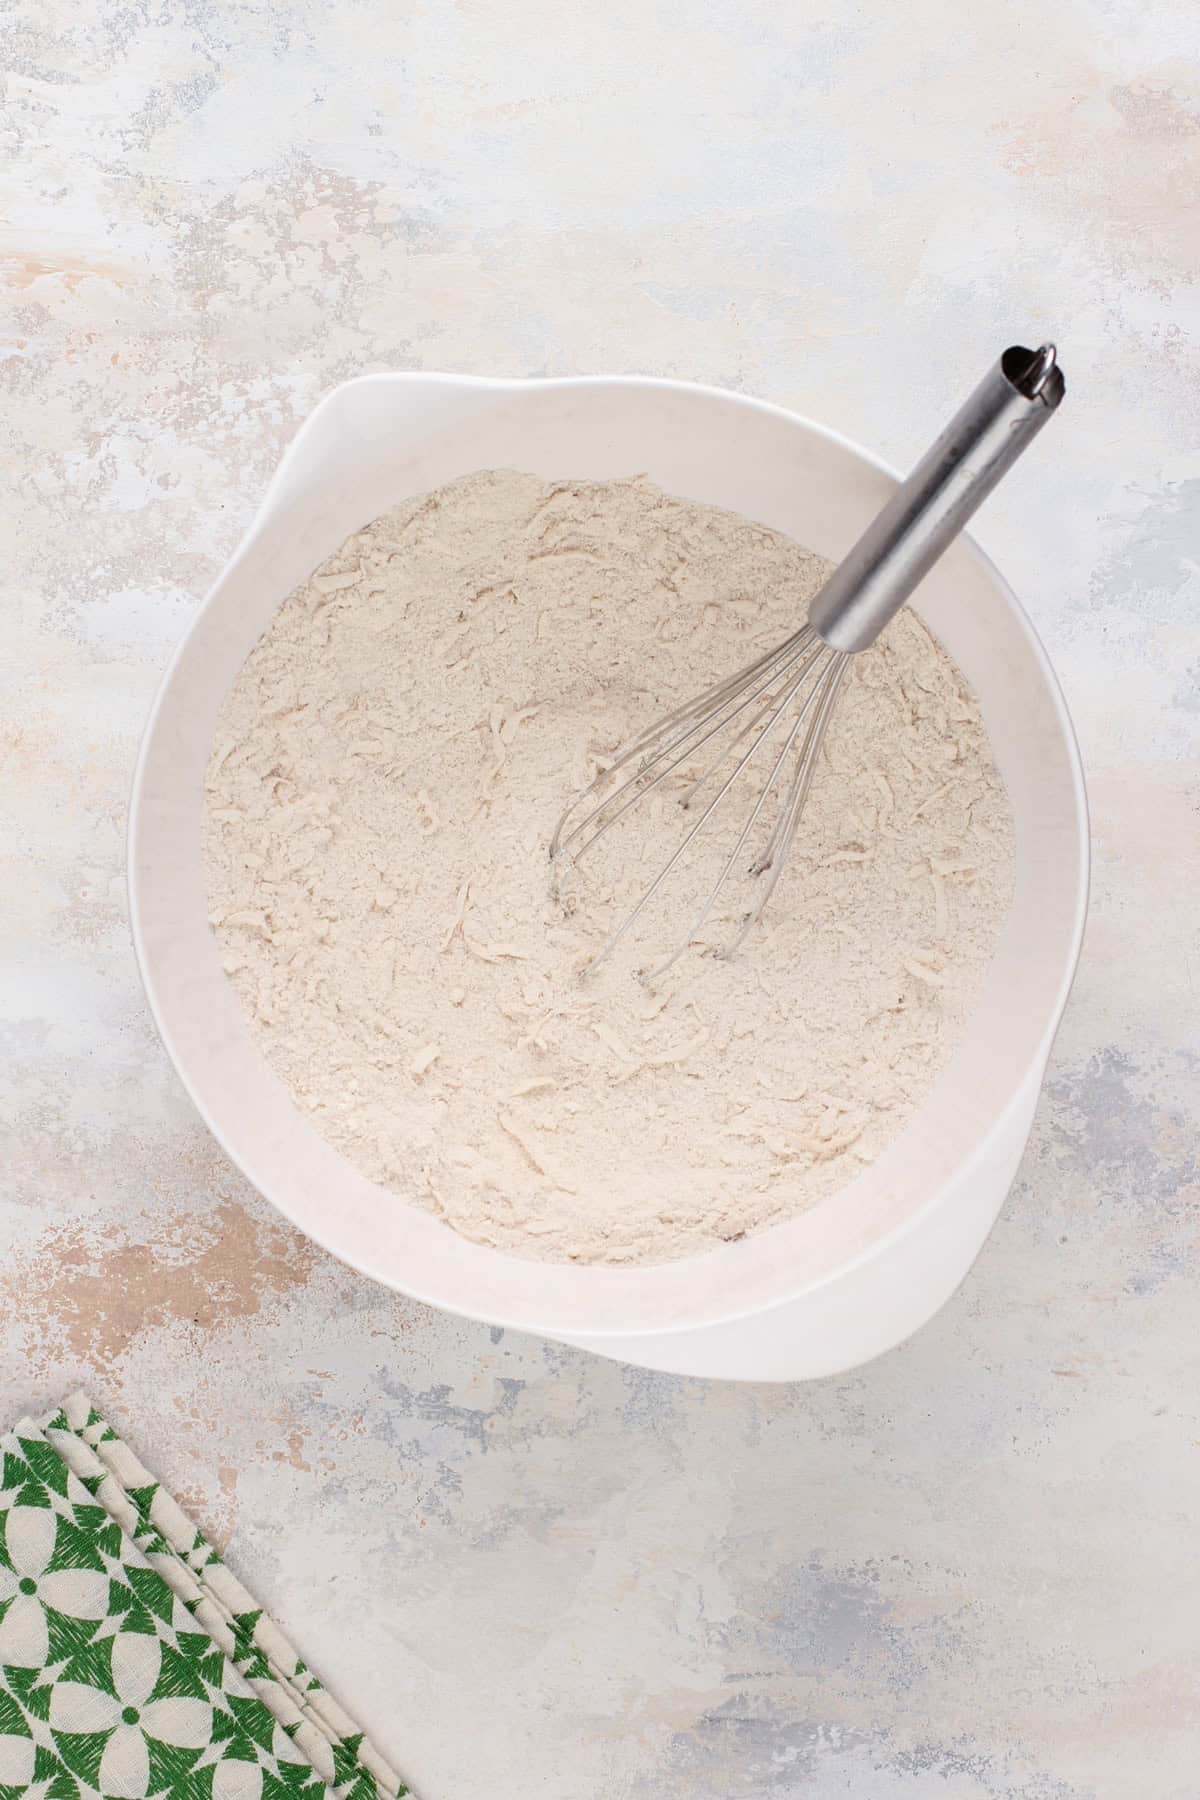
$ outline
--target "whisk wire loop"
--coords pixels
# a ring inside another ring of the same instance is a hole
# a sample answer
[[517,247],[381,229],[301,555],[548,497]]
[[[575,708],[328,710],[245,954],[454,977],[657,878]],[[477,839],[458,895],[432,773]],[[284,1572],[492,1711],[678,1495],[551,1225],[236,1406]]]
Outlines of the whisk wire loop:
[[[652,981],[666,972],[705,929],[738,864],[745,859],[751,836],[770,798],[778,797],[781,774],[790,758],[797,764],[767,845],[747,865],[751,876],[773,871],[766,893],[774,888],[778,853],[792,838],[782,827],[799,816],[846,657],[825,643],[807,626],[702,694],[669,713],[627,747],[565,811],[551,844],[551,857],[579,862],[615,824],[715,740],[722,740],[707,765],[677,800],[681,810],[694,813],[700,795],[716,775],[722,777],[668,859],[589,965],[593,970],[608,958],[628,936],[759,754],[773,753],[773,760],[719,873],[675,952],[648,973]],[[743,922],[735,943],[740,944],[763,909],[757,903]],[[595,801],[576,823],[571,818],[588,799]],[[632,772],[612,788],[613,777],[633,766]]]
[[[663,718],[617,757],[590,787],[572,801],[560,819],[549,849],[552,861],[568,849],[576,862],[636,803],[644,799],[672,773],[740,715],[779,678],[800,663],[805,671],[825,647],[807,627],[732,677]],[[592,796],[619,771],[657,745],[654,754],[613,792],[599,799],[583,819],[569,831],[563,830],[576,807]]]
[[[795,825],[781,838],[780,827],[785,820],[798,819],[811,782],[812,773],[846,659],[838,652],[825,652],[824,666],[816,683],[806,695],[715,884],[674,952],[650,972],[649,980],[659,979],[672,968],[703,932],[732,873],[740,861],[751,834],[785,764],[806,724],[793,783],[764,852],[751,863],[749,874],[758,876],[772,869],[772,879],[747,916],[735,940],[722,954],[733,955],[758,919],[775,884],[781,864],[774,861],[781,846],[785,855]],[[762,735],[735,772],[735,778],[756,751],[803,683],[802,675],[782,698]]]

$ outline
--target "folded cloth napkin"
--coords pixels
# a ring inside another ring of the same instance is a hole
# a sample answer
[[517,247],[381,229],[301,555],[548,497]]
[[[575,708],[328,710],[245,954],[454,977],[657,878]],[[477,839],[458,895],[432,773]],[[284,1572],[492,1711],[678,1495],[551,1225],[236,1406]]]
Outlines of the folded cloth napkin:
[[75,1396],[40,1425],[25,1420],[0,1441],[0,1799],[103,1800],[325,1800],[396,1800],[409,1791],[338,1706],[172,1498],[83,1396]]

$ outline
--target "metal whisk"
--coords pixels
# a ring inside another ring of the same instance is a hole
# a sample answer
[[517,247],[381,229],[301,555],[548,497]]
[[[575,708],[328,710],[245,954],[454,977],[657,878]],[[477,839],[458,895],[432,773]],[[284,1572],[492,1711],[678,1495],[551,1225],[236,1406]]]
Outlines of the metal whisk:
[[[673,854],[591,963],[593,969],[624,940],[726,800],[757,765],[759,785],[733,846],[676,950],[649,973],[653,978],[665,972],[704,931],[732,875],[740,868],[762,882],[723,955],[734,955],[760,917],[775,888],[798,827],[849,658],[871,645],[975,511],[1059,405],[1066,389],[1053,344],[1032,351],[1019,345],[1008,348],[815,596],[806,623],[782,643],[653,724],[565,809],[554,834],[549,855],[578,864],[612,828],[681,770],[686,784],[679,803],[698,815]],[[709,758],[697,776],[691,770],[697,756]],[[755,848],[756,827],[766,839]]]

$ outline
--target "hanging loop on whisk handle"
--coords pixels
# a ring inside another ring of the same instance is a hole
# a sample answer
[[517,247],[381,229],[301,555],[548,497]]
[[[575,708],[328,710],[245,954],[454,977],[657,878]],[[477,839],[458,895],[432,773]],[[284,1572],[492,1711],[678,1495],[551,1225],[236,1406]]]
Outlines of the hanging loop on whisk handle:
[[1057,409],[1066,388],[1053,343],[1034,351],[1018,345],[1007,349],[830,577],[810,606],[809,623],[824,641],[839,652],[858,652],[874,641],[987,496]]

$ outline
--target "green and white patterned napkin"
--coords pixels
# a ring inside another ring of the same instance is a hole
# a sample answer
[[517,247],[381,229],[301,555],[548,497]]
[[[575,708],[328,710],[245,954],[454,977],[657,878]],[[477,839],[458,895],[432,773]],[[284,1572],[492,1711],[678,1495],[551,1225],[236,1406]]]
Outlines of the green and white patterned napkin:
[[0,1799],[121,1800],[395,1800],[408,1792],[162,1487],[83,1396],[75,1396],[40,1426],[26,1420],[0,1441]]

